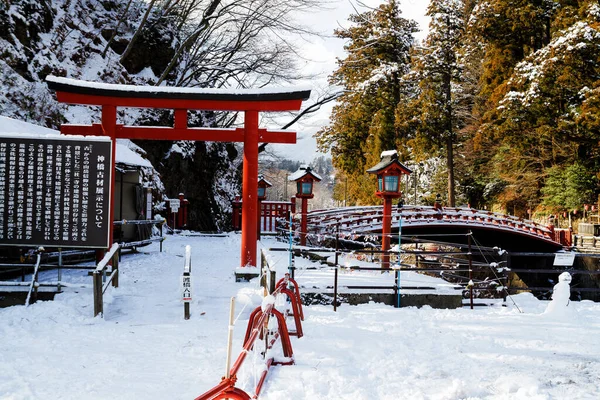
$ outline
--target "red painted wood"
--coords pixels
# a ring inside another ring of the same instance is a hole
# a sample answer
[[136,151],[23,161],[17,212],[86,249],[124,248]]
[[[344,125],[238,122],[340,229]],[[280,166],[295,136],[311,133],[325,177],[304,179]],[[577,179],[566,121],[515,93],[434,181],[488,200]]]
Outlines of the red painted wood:
[[56,93],[58,101],[62,103],[86,105],[93,105],[142,108],[173,109],[213,110],[224,111],[280,111],[299,110],[302,103],[302,99],[283,100],[271,101],[247,101],[225,100],[201,100],[179,99],[143,98],[115,97],[73,93],[58,91]]
[[[211,128],[182,128],[160,127],[144,127],[116,125],[115,132],[116,138],[155,140],[185,140],[204,141],[227,142],[244,142],[244,128],[231,129]],[[288,131],[269,131],[265,129],[258,129],[258,142],[269,143],[296,144],[296,133]],[[104,135],[101,123],[92,125],[65,125],[61,126],[61,133],[65,134],[84,135]]]
[[308,202],[308,198],[306,197],[302,197],[301,200],[301,222],[300,243],[302,246],[306,246],[307,224]]
[[[116,169],[116,142],[114,138],[117,118],[116,107],[107,106],[102,108],[102,125],[104,128],[104,134],[112,138],[111,143],[112,158],[110,171],[111,175],[110,180],[110,193],[111,199],[108,201],[114,202],[115,176],[114,176]],[[109,224],[109,239],[108,248],[111,248],[113,243],[114,219],[114,203],[109,208],[110,210],[107,223]]]
[[245,120],[244,150],[243,159],[242,210],[241,264],[241,266],[250,266],[257,267],[257,262],[256,245],[257,239],[258,173],[258,111],[245,111]]
[[[390,248],[391,220],[392,206],[392,198],[385,196],[383,204],[382,229],[382,251],[386,253]],[[382,268],[389,268],[389,254],[384,253],[382,256]]]

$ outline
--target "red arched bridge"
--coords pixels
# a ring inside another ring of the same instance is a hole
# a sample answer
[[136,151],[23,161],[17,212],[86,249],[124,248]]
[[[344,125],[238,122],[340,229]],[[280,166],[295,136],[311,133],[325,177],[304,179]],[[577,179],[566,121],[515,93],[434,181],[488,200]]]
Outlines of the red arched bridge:
[[[435,208],[430,206],[405,206],[401,208],[393,208],[392,213],[392,235],[397,237],[401,218],[402,242],[418,237],[429,237],[433,240],[457,243],[464,242],[466,233],[472,232],[474,237],[482,245],[493,247],[494,246],[513,251],[555,251],[562,248],[559,232],[550,227],[509,215],[496,213],[490,211],[456,207]],[[361,206],[312,211],[308,213],[308,235],[334,235],[338,231],[344,235],[363,236],[382,234],[383,206]]]

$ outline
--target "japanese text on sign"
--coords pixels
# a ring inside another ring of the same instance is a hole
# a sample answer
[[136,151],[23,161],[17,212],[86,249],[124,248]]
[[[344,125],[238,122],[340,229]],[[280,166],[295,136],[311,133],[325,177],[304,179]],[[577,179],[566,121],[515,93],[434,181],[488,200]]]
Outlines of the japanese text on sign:
[[60,247],[108,247],[111,175],[111,142],[103,138],[76,139],[60,137],[50,139],[30,137],[26,135],[0,135],[0,245],[14,245]]

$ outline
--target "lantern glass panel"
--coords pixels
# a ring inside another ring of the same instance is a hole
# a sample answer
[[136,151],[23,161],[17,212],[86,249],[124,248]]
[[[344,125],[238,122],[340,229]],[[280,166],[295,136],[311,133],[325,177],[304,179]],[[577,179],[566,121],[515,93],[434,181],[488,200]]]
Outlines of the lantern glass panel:
[[389,175],[384,177],[385,181],[385,191],[388,192],[398,192],[398,188],[399,176],[395,175]]
[[258,197],[263,198],[261,197],[265,197],[265,188],[263,187],[259,187],[258,190]]
[[378,175],[378,190],[379,192],[383,191],[383,179],[382,175]]
[[302,185],[302,189],[301,194],[306,195],[308,195],[312,193],[312,182],[303,182]]

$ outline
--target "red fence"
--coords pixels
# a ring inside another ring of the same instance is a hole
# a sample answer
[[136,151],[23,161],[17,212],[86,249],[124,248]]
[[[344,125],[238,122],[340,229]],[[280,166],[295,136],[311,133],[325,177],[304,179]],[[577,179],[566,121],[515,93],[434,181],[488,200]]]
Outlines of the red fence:
[[[263,305],[258,307],[251,313],[248,324],[241,352],[230,370],[229,377],[224,377],[220,383],[194,400],[209,400],[224,399],[243,400],[256,399],[259,395],[271,366],[276,365],[292,365],[294,361],[290,335],[302,336],[302,327],[303,313],[298,284],[286,274],[286,277],[279,280],[273,293],[263,301]],[[279,341],[282,346],[284,360],[276,360],[272,357],[266,360],[264,369],[258,382],[252,397],[243,390],[236,387],[237,375],[248,353],[256,343],[257,339],[263,340],[266,344],[265,354]],[[291,314],[294,318],[296,331],[289,331],[283,313],[275,309],[275,297],[279,295],[285,295],[290,300],[292,308]],[[269,330],[264,331],[270,317],[276,318],[278,329],[269,339]],[[294,292],[288,288],[291,284],[295,288]]]
[[[260,227],[262,232],[276,232],[276,222],[278,218],[283,218],[287,220],[289,217],[289,213],[295,213],[295,199],[293,196],[289,202],[279,201],[261,201],[260,218]],[[233,210],[232,215],[232,230],[241,230],[241,221],[242,215],[241,211],[242,207],[242,202],[237,198],[232,203]]]

